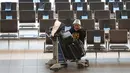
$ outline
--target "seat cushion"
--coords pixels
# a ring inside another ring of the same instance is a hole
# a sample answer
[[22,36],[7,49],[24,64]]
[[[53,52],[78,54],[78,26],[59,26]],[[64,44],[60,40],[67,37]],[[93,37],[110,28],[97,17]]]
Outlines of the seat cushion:
[[103,50],[101,51],[105,50],[105,47],[104,46],[100,46],[99,50],[98,47],[96,50],[94,47],[95,46],[89,46],[88,45],[87,50],[91,50],[95,51],[100,50],[99,51]]
[[46,34],[41,34],[40,37],[46,37]]
[[15,34],[2,34],[0,37],[17,37],[17,35]]
[[130,49],[128,47],[124,45],[119,45],[121,46],[117,45],[113,45],[109,47],[111,48],[109,49],[114,50],[125,50]]
[[18,27],[35,27],[35,25],[29,25],[31,24],[27,25],[21,25]]

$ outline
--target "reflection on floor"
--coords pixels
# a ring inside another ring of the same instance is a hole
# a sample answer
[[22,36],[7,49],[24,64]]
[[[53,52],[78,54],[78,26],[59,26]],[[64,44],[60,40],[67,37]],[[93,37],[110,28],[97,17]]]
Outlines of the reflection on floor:
[[[52,58],[52,53],[44,53],[41,51],[7,51],[9,52],[5,51],[0,51],[0,73],[53,73],[53,71],[50,71],[49,68],[47,68],[45,64],[48,60]],[[63,69],[56,73],[129,73],[130,71],[130,54],[128,53],[122,53],[122,55],[120,61],[120,63],[117,59],[117,54],[111,53],[100,53],[98,54],[98,58],[96,61],[94,57],[96,55],[93,53],[89,53],[91,54],[87,54],[85,58],[88,58],[90,61],[90,67],[88,68],[81,69],[77,69],[77,67],[75,63],[68,63],[68,68],[64,69]]]

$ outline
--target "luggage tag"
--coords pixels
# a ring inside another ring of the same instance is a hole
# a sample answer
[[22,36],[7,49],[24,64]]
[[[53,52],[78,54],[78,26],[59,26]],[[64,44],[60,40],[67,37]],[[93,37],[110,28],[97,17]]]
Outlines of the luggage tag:
[[113,12],[115,13],[118,9],[119,11],[119,7],[113,7]]
[[71,29],[71,26],[65,26],[65,32]]
[[121,19],[128,19],[128,16],[121,16]]
[[94,36],[94,43],[100,43],[101,41],[101,36]]
[[43,19],[49,19],[49,15],[43,15]]
[[115,0],[109,0],[109,2],[115,2]]
[[82,2],[79,0],[75,0],[75,2]]
[[78,5],[77,10],[78,11],[82,11],[83,9],[83,7],[79,7]]
[[81,19],[88,19],[88,18],[87,14],[86,16],[81,16]]
[[6,16],[6,19],[12,19],[12,16]]

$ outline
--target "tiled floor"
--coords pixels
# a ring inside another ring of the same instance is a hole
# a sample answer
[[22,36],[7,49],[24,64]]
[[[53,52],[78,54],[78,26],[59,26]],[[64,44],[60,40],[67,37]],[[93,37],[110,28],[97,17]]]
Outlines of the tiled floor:
[[[51,53],[47,53],[43,54],[42,51],[16,51],[18,52],[14,51],[3,51],[1,52],[0,50],[0,73],[53,73],[53,71],[49,70],[50,69],[46,67],[45,63],[49,61],[48,60],[52,58],[52,54]],[[125,59],[121,59],[119,63],[116,58],[117,58],[117,55],[113,53],[109,53],[109,54],[104,53],[98,54],[98,60],[95,60],[94,55],[92,52],[91,54],[87,54],[88,59],[89,57],[90,63],[90,67],[88,68],[81,69],[77,69],[77,67],[75,63],[70,63],[68,64],[68,68],[60,70],[58,73],[130,73],[130,54],[128,53],[123,53],[121,57]]]

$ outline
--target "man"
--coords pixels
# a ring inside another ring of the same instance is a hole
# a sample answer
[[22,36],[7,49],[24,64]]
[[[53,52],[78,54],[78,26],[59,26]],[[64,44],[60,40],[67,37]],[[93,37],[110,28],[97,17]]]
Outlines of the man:
[[71,29],[69,30],[72,35],[74,39],[76,39],[81,40],[84,44],[84,40],[86,36],[86,31],[81,27],[81,23],[79,19],[76,19],[73,23],[73,25]]

